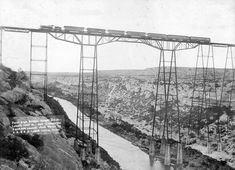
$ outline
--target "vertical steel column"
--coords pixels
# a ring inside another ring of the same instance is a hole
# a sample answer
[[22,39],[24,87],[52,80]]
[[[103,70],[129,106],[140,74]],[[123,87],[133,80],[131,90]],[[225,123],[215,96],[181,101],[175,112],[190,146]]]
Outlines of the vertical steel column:
[[[160,51],[160,55],[158,67],[157,79],[156,84],[157,82],[156,90],[156,94],[154,106],[153,110],[150,111],[153,112],[153,117],[152,130],[152,134],[150,142],[149,151],[150,160],[153,160],[153,158],[155,155],[155,139],[154,141],[155,134],[155,130],[156,114],[156,108],[158,104],[158,100],[160,103],[161,101],[160,97],[157,96],[159,96],[158,92],[160,80],[161,65],[162,55],[162,50]],[[164,131],[163,134],[162,138],[164,138]],[[161,138],[161,134],[159,133],[160,138]]]
[[[202,45],[199,45],[198,48],[197,60],[196,65],[194,79],[194,83],[191,106],[190,110],[191,112],[190,112],[189,122],[191,122],[191,114],[195,109],[197,116],[197,133],[199,138],[200,127],[201,119],[201,117],[204,105],[204,101],[205,85],[205,69],[204,62],[203,49]],[[201,68],[202,73],[197,73],[199,72],[199,68]],[[196,85],[196,80],[198,84],[199,83],[197,87]],[[199,65],[199,61],[201,61],[201,65]],[[198,87],[198,86],[202,86],[203,87]]]
[[82,78],[81,85],[81,114],[82,118],[81,116],[82,131],[83,135],[82,136],[83,147],[84,147],[85,141],[85,119],[84,121],[85,117],[84,113],[85,111],[85,100],[84,87],[85,89],[84,85],[85,87],[84,80],[84,65],[83,50],[84,46],[82,43],[81,47],[82,45],[81,49],[82,47],[81,51],[82,49],[81,62],[82,62],[81,67],[81,80]]
[[[81,154],[81,159],[84,160],[85,160],[85,154],[86,156],[85,149],[85,142],[86,144],[85,137],[85,104],[84,83],[84,56],[83,52],[84,48],[83,40],[83,36],[82,34],[81,41],[80,55],[79,72],[79,76],[77,96],[77,105],[76,130],[76,134],[74,144],[76,150],[80,150]],[[80,129],[78,134],[78,128]],[[81,147],[81,150],[78,148]],[[81,142],[81,143],[79,142],[80,140]]]
[[[164,84],[168,85],[167,86],[167,91],[165,93],[166,97],[165,102],[165,108],[166,118],[166,122],[167,124],[166,123],[167,128],[166,126],[167,130],[167,142],[169,138],[169,130],[168,132],[169,124],[168,111],[169,101],[170,89],[171,83],[172,69],[173,55],[173,51],[171,51],[170,64],[170,71],[168,73],[169,74],[168,77],[168,82],[167,84],[165,79]],[[165,72],[167,71],[164,71],[165,76],[163,77],[165,77],[167,73]],[[164,58],[164,62],[168,62],[170,61],[165,61],[165,60]],[[166,67],[165,63],[164,66],[165,67]],[[172,116],[173,115],[169,116],[172,117]],[[173,101],[173,96],[172,99]],[[172,126],[172,121],[171,124]]]
[[[163,141],[161,142],[164,142],[162,147],[165,147],[164,152],[165,155],[164,162],[165,165],[170,165],[170,147],[168,139],[169,141],[168,121],[168,97],[167,88],[166,84],[167,86],[166,78],[167,80],[166,75],[166,68],[165,63],[166,65],[165,56],[165,50],[162,50],[162,51],[161,55],[162,53],[163,70],[163,77],[164,93],[164,101],[165,107],[164,109],[165,113],[164,118],[163,137],[166,129],[166,141],[161,140]],[[170,76],[169,77],[170,79]]]
[[199,104],[198,119],[198,130],[197,128],[198,132],[198,139],[200,134],[200,129],[201,121],[202,113],[204,110],[204,104],[205,94],[206,96],[205,91],[205,80],[206,78],[205,73],[205,69],[204,56],[203,45],[200,45],[201,49],[201,54],[200,58],[201,56],[202,66],[202,82],[203,90],[199,90],[199,95],[202,95],[198,98],[202,97],[201,98],[201,101],[199,98],[198,104]]
[[220,98],[220,103],[219,103],[221,107],[222,103],[223,99],[222,100],[223,96],[224,86],[226,71],[227,71],[227,64],[229,56],[229,49],[231,48],[227,47],[226,59],[225,62],[224,71],[222,83],[222,86]]
[[30,32],[30,80],[29,78],[30,82],[30,88],[32,88],[32,45],[33,47],[32,38],[33,38],[32,35],[34,33]]
[[[194,75],[193,84],[193,88],[192,97],[194,97],[195,93],[196,81],[198,68],[199,56],[200,52],[199,54],[200,48],[198,47],[197,57],[196,62],[196,66]],[[191,100],[191,105],[189,113],[188,124],[188,138],[190,134],[190,128],[192,128],[191,123],[192,123],[191,120],[191,115],[193,114],[191,114],[193,110],[194,102],[194,100]],[[188,140],[187,142],[189,142]]]
[[95,54],[96,62],[95,60],[96,70],[95,68],[96,74],[96,78],[95,76],[96,80],[96,90],[95,88],[96,92],[96,97],[95,101],[96,103],[95,107],[96,119],[96,127],[97,143],[97,148],[99,148],[99,124],[98,126],[99,121],[98,114],[99,114],[98,109],[98,57],[97,52],[98,54],[97,44],[95,47]]
[[[170,123],[171,128],[171,132],[174,124],[173,119],[173,113],[168,112],[170,111],[169,106],[175,107],[174,106],[173,101],[175,98],[176,102],[176,110],[178,118],[178,126],[177,126],[179,134],[179,143],[180,141],[180,127],[179,110],[178,89],[177,69],[176,60],[176,54],[175,50],[170,50],[170,51],[162,49],[161,48],[160,54],[159,65],[157,79],[157,84],[155,102],[155,111],[153,116],[152,137],[152,141],[154,138],[155,132],[156,107],[162,102],[164,105],[164,116],[163,120],[164,120],[162,137],[161,146],[161,154],[165,154],[165,162],[164,160],[165,165],[170,165],[170,154],[169,135],[169,117],[171,120],[171,125]],[[159,89],[159,83],[163,82],[163,93],[164,94],[160,94]],[[170,57],[167,61],[166,59],[166,52],[170,52],[169,57]],[[174,86],[174,92],[172,92],[171,87]],[[163,99],[159,99],[161,95],[164,96]],[[149,147],[152,148],[152,142]],[[166,134],[166,142],[164,139]],[[168,64],[170,66],[167,66],[167,62]],[[181,162],[182,161],[178,161],[178,163]],[[182,153],[182,150],[179,152]],[[155,154],[150,155],[151,156]],[[162,100],[164,101],[159,101]],[[169,103],[171,102],[172,104]]]
[[[217,93],[216,78],[215,71],[214,54],[213,47],[212,45],[208,45],[208,52],[206,65],[205,80],[205,90],[204,94],[205,108],[205,117],[207,121],[207,133],[208,149],[208,153],[211,153],[210,135],[210,131],[209,122],[210,124],[209,117],[210,112],[209,108],[217,107],[218,102],[217,99]],[[217,114],[218,118],[218,122],[217,126],[219,138],[219,142],[220,140],[220,134],[219,115],[219,110]],[[212,77],[209,71],[209,66],[210,62],[212,64],[210,69],[212,69]],[[212,98],[214,94],[215,99],[212,99]],[[214,85],[210,85],[212,81]]]
[[[235,65],[234,61],[235,59],[234,59],[235,57],[233,56],[232,47],[230,47],[230,55],[231,59],[232,75],[232,86],[230,91],[229,100],[229,109],[232,109],[232,102],[234,105],[235,100],[234,102],[233,96],[234,98],[235,88],[235,72],[234,63]],[[230,119],[228,115],[227,117],[227,131],[229,128],[229,123]]]
[[178,128],[179,140],[178,138],[179,142],[180,143],[181,143],[180,128],[180,116],[179,112],[180,114],[179,106],[178,91],[178,83],[177,68],[176,56],[176,52],[174,49],[173,53],[174,67],[175,65],[174,69],[175,67],[175,84],[176,88],[175,86],[176,92],[176,100],[177,114],[178,124]]
[[84,120],[85,118],[84,113],[85,115],[84,111],[85,113],[85,101],[84,97],[85,99],[84,88],[85,88],[84,85],[85,85],[84,82],[84,63],[83,52],[84,46],[82,43],[81,48],[81,54],[80,58],[81,56],[80,62],[81,60],[81,96],[80,94],[81,98],[81,120],[82,132],[83,133],[82,136],[83,147],[85,143],[85,135],[84,137],[85,129],[85,120]]
[[[206,92],[204,93],[209,94],[204,97],[206,97],[205,100],[206,104],[205,102],[206,109],[213,107],[217,107],[218,105],[217,93],[216,78],[215,66],[214,59],[214,52],[212,44],[207,47],[209,48],[208,51],[207,61],[206,70],[206,76],[205,74],[206,80]],[[211,58],[212,68],[212,77],[210,78],[208,74],[209,65],[210,61]],[[219,142],[220,140],[220,127],[219,112],[217,113],[218,119],[218,127],[217,125],[219,136]],[[210,129],[209,127],[209,123],[207,123],[208,142],[210,140],[210,136],[209,133]],[[213,88],[210,89],[209,86],[210,84],[208,83],[213,82]],[[211,95],[213,98],[213,93],[215,97],[215,101],[211,100]],[[206,116],[208,120],[207,122],[209,122],[209,120],[208,113]]]
[[231,62],[232,76],[232,85],[229,98],[229,107],[231,107],[232,102],[234,102],[232,99],[232,98],[234,95],[233,94],[235,91],[235,70],[234,66],[235,62],[234,64],[234,58],[232,50],[232,47],[230,47],[230,54]]
[[3,47],[2,43],[3,39],[3,31],[4,30],[0,29],[0,64],[1,66],[3,64],[2,59],[2,50],[3,52],[2,47]]
[[95,44],[94,49],[94,57],[92,58],[93,62],[92,75],[92,83],[91,90],[91,94],[90,99],[91,97],[90,101],[91,99],[90,106],[90,113],[89,117],[90,115],[89,119],[90,117],[89,122],[89,137],[91,137],[91,131],[92,129],[91,130],[92,122],[92,117],[94,114],[94,109],[96,108],[93,108],[93,101],[95,105],[94,97],[92,94],[94,94],[94,90],[95,76],[95,69],[96,63],[95,65],[96,61],[95,63],[96,59],[96,51],[97,47]]
[[162,59],[163,65],[163,76],[164,92],[164,102],[165,106],[164,111],[165,109],[164,124],[163,131],[163,135],[164,137],[165,130],[165,128],[167,132],[166,136],[167,142],[169,137],[168,134],[168,121],[167,106],[168,108],[167,94],[166,79],[165,61],[165,57],[164,52],[166,51],[162,50],[162,57],[163,61]]
[[47,98],[47,92],[48,78],[48,33],[46,33],[46,38],[45,42],[46,40],[45,45],[45,59],[44,63],[45,61],[44,72],[45,72],[44,77],[44,99],[46,102]]
[[177,65],[176,56],[176,51],[174,50],[172,51],[173,55],[174,65],[175,81],[175,85],[176,97],[176,101],[177,117],[178,133],[179,137],[178,135],[177,153],[177,159],[176,163],[178,167],[182,167],[183,161],[183,152],[181,140],[181,132],[180,113],[179,104],[178,83]]
[[161,56],[162,51],[160,51],[160,56],[158,70],[157,78],[156,95],[155,100],[154,111],[153,118],[152,133],[152,138],[154,138],[155,128],[155,123],[156,119],[155,121],[156,117],[156,108],[158,104],[157,103],[159,99],[158,96],[159,95],[158,92],[159,84],[160,80],[160,76],[161,62],[162,57]]
[[[82,129],[81,126],[81,110],[80,112],[81,108],[80,109],[81,103],[80,93],[81,85],[81,73],[82,67],[81,69],[82,65],[82,57],[81,57],[83,53],[82,50],[83,52],[83,45],[81,45],[80,50],[80,55],[79,70],[78,78],[79,78],[77,90],[77,109],[76,124],[76,130],[75,141],[79,140],[78,139],[78,136],[82,134],[80,132],[78,135],[78,128]],[[83,42],[82,40],[81,38],[81,42]],[[83,36],[82,37],[83,39]]]

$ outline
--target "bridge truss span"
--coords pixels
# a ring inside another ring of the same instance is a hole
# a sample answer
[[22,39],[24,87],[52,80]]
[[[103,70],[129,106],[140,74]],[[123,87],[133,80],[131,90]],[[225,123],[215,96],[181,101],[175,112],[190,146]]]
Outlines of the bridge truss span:
[[[116,37],[107,36],[93,35],[83,35],[67,33],[49,33],[52,37],[58,40],[59,40],[76,44],[81,45],[95,45],[95,39],[98,39],[98,42],[97,40],[96,45],[103,45],[115,42],[119,42],[132,43],[142,44],[161,50],[169,50],[167,51],[174,50],[184,50],[196,48],[199,45],[196,43],[185,42],[165,41],[160,40],[140,39],[136,38]],[[83,40],[83,42],[81,41],[85,36],[88,39],[85,41]]]

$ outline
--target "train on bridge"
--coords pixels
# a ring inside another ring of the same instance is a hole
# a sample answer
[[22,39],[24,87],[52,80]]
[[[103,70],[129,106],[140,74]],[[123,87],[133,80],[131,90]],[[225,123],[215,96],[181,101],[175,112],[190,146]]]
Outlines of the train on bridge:
[[40,25],[40,30],[47,32],[51,32],[51,31],[55,32],[59,32],[75,34],[86,34],[100,36],[107,36],[118,37],[127,38],[146,39],[162,41],[166,41],[185,42],[194,43],[207,44],[211,42],[210,38],[204,37],[187,36],[179,35],[169,35],[165,34],[149,33],[142,32],[128,31],[115,30],[107,29],[109,30],[94,28],[89,28],[72,26],[68,26],[60,27],[52,25]]

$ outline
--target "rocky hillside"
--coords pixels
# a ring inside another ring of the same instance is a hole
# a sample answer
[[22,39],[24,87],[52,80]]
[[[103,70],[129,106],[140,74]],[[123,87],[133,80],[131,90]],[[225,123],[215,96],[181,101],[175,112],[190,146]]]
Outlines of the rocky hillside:
[[[146,132],[151,129],[148,125],[152,126],[151,125],[152,121],[151,108],[154,104],[156,89],[156,76],[155,69],[154,68],[150,69],[143,70],[117,71],[101,71],[99,74],[99,95],[100,111],[106,114],[111,114],[112,116],[115,111],[115,115],[119,114],[124,118],[133,120],[143,124],[146,128]],[[193,75],[195,70],[192,68],[179,68],[178,72],[179,76],[178,75],[179,102],[181,113],[182,120],[185,120],[184,124],[186,126],[189,114],[190,104],[191,106],[191,98],[193,90]],[[50,80],[49,89],[51,89],[52,95],[54,91],[55,92],[67,96],[76,96],[77,92],[78,75],[74,74],[65,73],[60,75],[54,74],[50,75],[49,82]],[[219,100],[222,87],[221,82],[222,80],[223,70],[221,69],[216,70],[217,94]],[[228,96],[228,91],[231,87],[231,79],[231,73],[229,72],[226,76],[226,80],[223,88],[224,92],[223,99],[227,100]],[[159,93],[163,93],[163,84],[160,83]],[[174,107],[175,99],[174,97],[171,101],[173,109]],[[173,95],[175,90],[171,87],[170,91]],[[173,120],[176,113],[172,109]],[[214,82],[210,82],[209,86],[213,87]],[[161,108],[157,108],[160,117],[160,112]],[[231,113],[226,111],[225,107],[224,110],[227,114]],[[198,82],[195,86],[201,86]],[[89,88],[90,84],[86,84],[87,88]],[[232,108],[235,108],[234,101]],[[213,119],[215,119],[215,114]]]
[[[94,162],[82,162],[79,154],[74,150],[73,145],[74,134],[72,130],[70,131],[67,129],[75,129],[75,126],[67,118],[61,106],[56,101],[49,97],[47,103],[44,102],[42,93],[39,91],[34,89],[30,89],[28,79],[25,73],[21,71],[19,72],[15,72],[10,69],[0,65],[0,170],[27,170],[31,169],[38,170],[36,169],[55,170],[69,169],[73,170],[94,169],[119,169],[119,165],[102,149],[102,158],[107,161],[101,161],[101,165],[99,166]],[[11,120],[17,117],[25,117],[23,116],[33,117],[53,115],[57,115],[59,114],[65,116],[65,123],[62,131],[58,134],[46,134],[42,135],[36,134],[13,134],[13,130],[11,126]]]

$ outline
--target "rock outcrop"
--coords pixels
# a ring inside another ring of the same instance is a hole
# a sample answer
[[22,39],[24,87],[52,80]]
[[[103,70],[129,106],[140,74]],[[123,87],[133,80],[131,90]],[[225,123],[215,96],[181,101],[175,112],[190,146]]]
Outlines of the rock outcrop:
[[[103,170],[116,170],[120,169],[119,164],[111,158],[105,150],[101,147],[101,162],[100,166],[92,162],[82,162],[78,152],[73,149],[73,142],[75,135],[75,126],[68,118],[62,107],[53,98],[48,96],[47,102],[44,101],[42,92],[30,88],[28,79],[26,75],[23,71],[15,72],[8,68],[1,65],[0,68],[0,170],[84,170],[96,169]],[[53,133],[47,134],[13,134],[13,130],[11,125],[11,121],[16,118],[45,116],[46,117],[52,115],[57,115],[64,116],[66,122],[63,126],[58,135]]]
[[28,170],[32,169],[59,170],[65,169],[78,170],[82,170],[84,169],[80,158],[76,152],[60,134],[47,134],[43,135],[31,134],[12,134],[11,119],[16,117],[33,116],[45,116],[54,114],[48,105],[43,101],[42,94],[36,90],[30,90],[26,76],[24,76],[23,72],[17,73],[3,66],[0,66],[0,170]]

